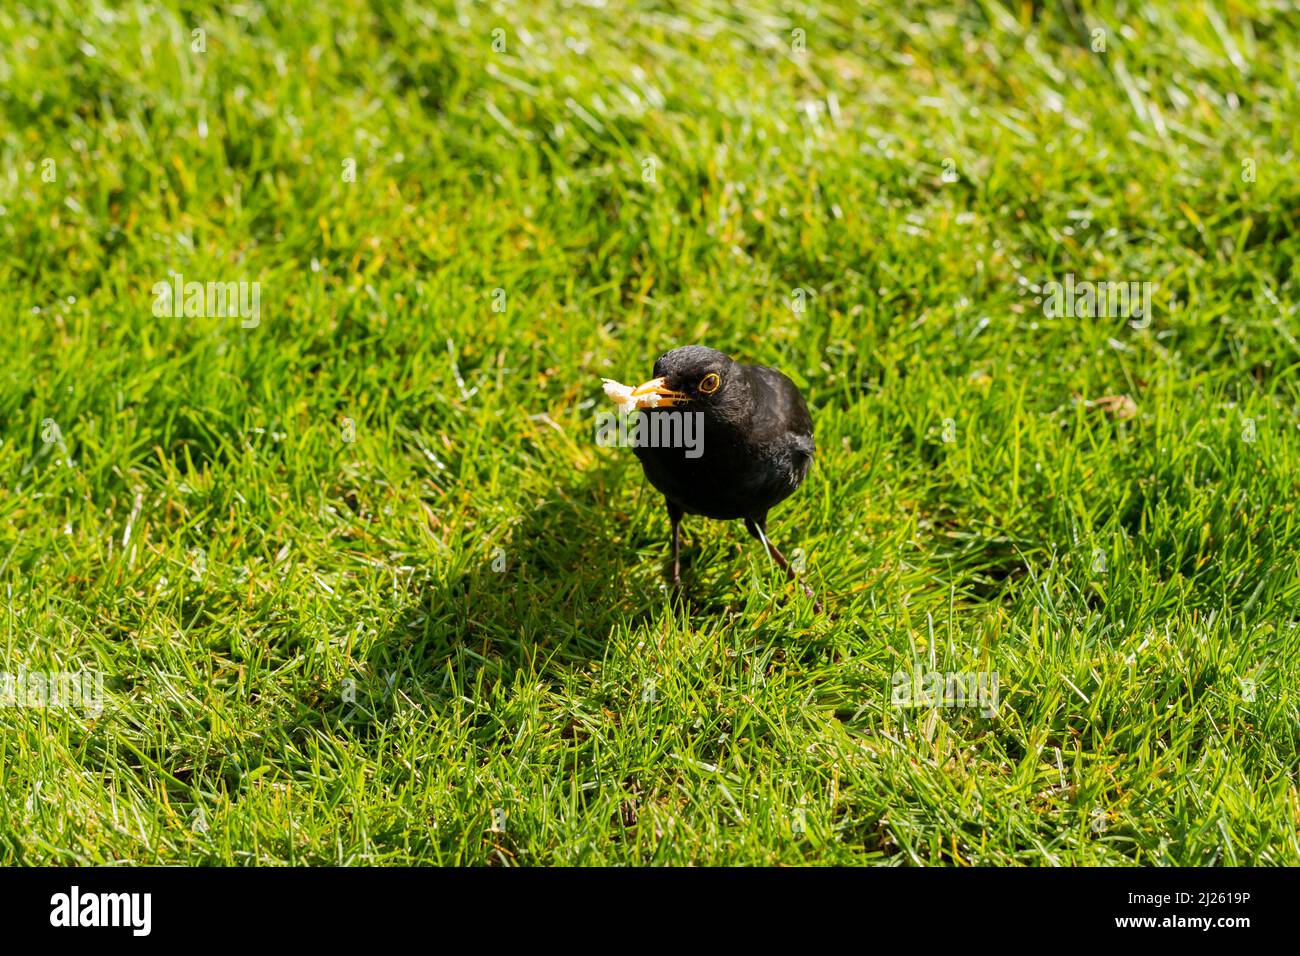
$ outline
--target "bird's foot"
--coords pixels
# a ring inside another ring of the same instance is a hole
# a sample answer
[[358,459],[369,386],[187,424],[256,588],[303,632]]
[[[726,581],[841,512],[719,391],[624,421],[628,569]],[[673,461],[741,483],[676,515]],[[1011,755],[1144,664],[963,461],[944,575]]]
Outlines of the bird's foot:
[[805,595],[813,601],[813,611],[815,615],[820,615],[823,610],[823,606],[810,586],[801,580],[799,582]]
[[680,580],[669,582],[668,589],[670,606],[676,606],[684,611],[688,611],[690,607],[690,596],[687,590],[683,585]]
[[680,589],[682,582],[679,563],[674,560],[669,563],[666,576],[670,586],[675,589]]

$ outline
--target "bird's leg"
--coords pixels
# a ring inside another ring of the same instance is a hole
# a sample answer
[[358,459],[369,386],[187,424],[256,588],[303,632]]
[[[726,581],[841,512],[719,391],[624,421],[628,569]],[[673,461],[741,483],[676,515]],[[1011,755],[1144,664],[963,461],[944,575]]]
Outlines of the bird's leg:
[[765,519],[753,520],[746,517],[745,522],[747,530],[763,544],[768,553],[785,573],[790,580],[798,582],[807,596],[814,601],[814,613],[820,613],[822,608],[813,591],[790,566],[788,561],[775,546],[767,538],[765,532]]
[[669,502],[667,508],[670,519],[672,531],[672,552],[671,583],[676,588],[680,588],[680,549],[681,541],[680,524],[684,513],[682,509]]

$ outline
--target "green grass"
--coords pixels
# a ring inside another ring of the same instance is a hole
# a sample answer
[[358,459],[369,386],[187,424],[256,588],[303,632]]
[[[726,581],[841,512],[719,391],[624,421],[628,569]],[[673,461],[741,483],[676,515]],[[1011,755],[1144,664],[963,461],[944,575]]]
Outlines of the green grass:
[[[685,2],[94,4],[44,0],[0,8],[0,310],[8,333],[0,373],[0,671],[92,671],[104,675],[105,711],[0,707],[0,863],[946,864],[1300,864],[1300,513],[1300,359],[1296,259],[1300,213],[1300,15],[1286,2],[1001,4]],[[595,447],[600,376],[639,381],[662,350],[695,341],[786,370],[811,400],[819,453],[808,483],[771,516],[773,541],[800,554],[829,611],[819,618],[737,525],[687,519],[689,606],[671,604],[663,586],[668,520],[629,450]],[[1033,288],[1064,278],[1155,283],[1152,320],[1046,317]],[[152,286],[174,271],[197,281],[260,281],[261,319],[154,317]],[[999,675],[999,711],[893,706],[891,674],[914,669]]]

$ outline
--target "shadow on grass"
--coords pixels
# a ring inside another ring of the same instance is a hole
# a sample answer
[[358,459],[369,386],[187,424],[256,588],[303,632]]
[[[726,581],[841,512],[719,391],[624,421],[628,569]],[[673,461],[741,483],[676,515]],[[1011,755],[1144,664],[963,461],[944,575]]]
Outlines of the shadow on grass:
[[[511,529],[509,535],[479,562],[445,580],[429,586],[389,631],[376,640],[367,659],[372,674],[402,674],[425,686],[443,683],[440,674],[450,664],[460,673],[487,669],[496,680],[510,681],[519,670],[548,679],[603,657],[612,631],[638,627],[662,614],[675,597],[667,585],[668,554],[667,519],[645,522],[630,512],[641,501],[625,492],[624,469],[611,465],[582,473],[554,490]],[[693,617],[722,612],[724,607],[687,600]],[[683,576],[689,580],[689,551],[683,553]],[[649,489],[637,489],[636,495],[654,495]]]
[[[409,605],[372,641],[361,669],[347,693],[327,687],[269,736],[299,746],[320,732],[360,741],[371,740],[409,719],[468,717],[476,738],[486,742],[500,732],[495,703],[510,698],[514,687],[535,682],[558,688],[604,657],[612,639],[656,621],[665,626],[675,596],[666,583],[669,556],[668,521],[653,490],[641,487],[629,493],[625,468],[611,463],[582,472],[555,487],[490,549],[412,593]],[[702,588],[698,599],[685,598],[692,627],[730,609]],[[684,543],[682,572],[690,595],[692,547]],[[400,702],[403,697],[416,705],[415,712]]]

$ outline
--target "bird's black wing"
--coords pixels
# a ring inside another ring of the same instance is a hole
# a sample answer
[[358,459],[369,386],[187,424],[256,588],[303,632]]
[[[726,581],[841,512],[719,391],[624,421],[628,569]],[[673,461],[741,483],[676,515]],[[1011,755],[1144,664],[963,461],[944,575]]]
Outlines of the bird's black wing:
[[805,401],[794,382],[778,370],[763,366],[749,366],[746,370],[754,392],[755,404],[755,437],[762,441],[778,441],[786,444],[796,453],[811,458],[815,451],[812,419]]

